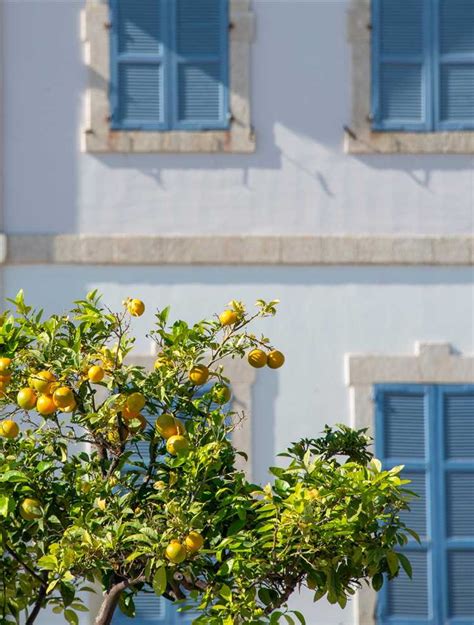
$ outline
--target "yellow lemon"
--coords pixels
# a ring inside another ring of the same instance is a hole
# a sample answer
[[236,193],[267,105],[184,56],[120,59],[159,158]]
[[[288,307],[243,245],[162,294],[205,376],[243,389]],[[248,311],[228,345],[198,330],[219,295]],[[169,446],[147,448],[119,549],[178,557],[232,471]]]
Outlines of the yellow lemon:
[[194,553],[198,551],[203,547],[204,541],[203,537],[199,532],[195,531],[191,531],[185,538],[185,546],[189,552]]
[[132,433],[136,433],[140,431],[145,431],[147,424],[147,422],[144,416],[140,414],[127,421],[127,427]]
[[160,434],[163,438],[168,439],[173,436],[185,433],[185,428],[181,421],[175,418],[172,414],[164,413],[158,417],[155,423],[155,427],[158,434]]
[[181,453],[186,453],[189,449],[189,442],[184,436],[180,435],[175,435],[170,437],[167,441],[166,446],[168,452],[173,455],[177,455]]
[[20,390],[17,395],[17,402],[20,408],[25,410],[29,410],[35,407],[37,399],[37,395],[33,389],[27,387]]
[[6,357],[0,357],[0,374],[9,374],[11,370],[11,367],[12,361],[10,358]]
[[65,386],[60,386],[54,391],[53,396],[53,400],[55,405],[59,408],[63,408],[70,405],[74,402],[74,398],[73,391],[69,387]]
[[73,402],[69,405],[61,409],[62,412],[65,413],[72,413],[77,407],[76,401],[73,398]]
[[10,419],[5,420],[0,422],[0,435],[8,439],[12,439],[17,437],[19,433],[19,428],[18,424],[14,421]]
[[231,310],[224,310],[219,316],[219,320],[222,326],[234,325],[237,321],[238,317],[236,312]]
[[162,367],[168,366],[169,367],[173,365],[173,363],[171,359],[167,357],[163,356],[159,356],[155,361],[154,366],[154,370],[158,370]]
[[46,395],[42,394],[38,398],[36,405],[36,408],[39,414],[45,416],[53,414],[57,409],[57,407],[53,400],[53,399],[50,395]]
[[11,381],[11,375],[0,375],[0,390],[6,390]]
[[135,392],[127,397],[126,403],[126,407],[131,411],[135,412],[139,412],[145,407],[146,401],[142,394],[138,392]]
[[177,540],[172,540],[166,548],[165,553],[167,559],[176,564],[182,563],[186,559],[186,555],[187,555],[185,546]]
[[49,394],[50,387],[52,383],[56,381],[56,378],[52,372],[48,370],[44,370],[34,374],[31,376],[31,380],[33,388],[40,393]]
[[145,311],[145,307],[144,302],[138,299],[129,299],[127,303],[127,309],[129,313],[133,316],[138,317],[142,315]]
[[94,365],[89,368],[87,375],[88,375],[88,379],[93,383],[97,383],[102,381],[104,377],[105,373],[103,368],[102,367],[98,365]]
[[283,353],[277,350],[273,350],[268,353],[267,359],[267,366],[273,369],[279,368],[283,365],[285,361],[285,357]]
[[248,355],[248,360],[249,364],[255,368],[260,368],[264,367],[267,363],[267,357],[266,353],[262,350],[258,349],[253,349]]
[[38,499],[30,498],[26,498],[21,502],[20,507],[20,514],[25,520],[30,521],[41,518],[43,515],[41,508],[41,504]]
[[206,383],[209,377],[209,369],[204,365],[196,365],[189,371],[189,378],[191,382],[196,385],[202,385]]

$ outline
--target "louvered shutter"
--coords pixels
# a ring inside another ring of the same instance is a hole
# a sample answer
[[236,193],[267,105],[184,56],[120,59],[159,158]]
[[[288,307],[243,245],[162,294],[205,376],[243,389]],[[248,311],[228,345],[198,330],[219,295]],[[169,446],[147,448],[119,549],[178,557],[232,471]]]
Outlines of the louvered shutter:
[[452,130],[474,129],[474,0],[438,0],[439,5],[438,20],[438,56],[437,79],[439,90],[436,100],[437,107],[436,116],[439,129]]
[[165,86],[167,78],[166,59],[167,55],[168,7],[167,0],[111,0],[111,76],[110,95],[112,114],[112,129],[128,129],[149,130],[166,128],[167,108],[165,97]]
[[378,130],[426,131],[431,128],[432,122],[431,104],[432,82],[430,47],[431,43],[429,18],[431,0],[373,0],[372,11],[372,106],[373,128]]
[[170,91],[173,127],[185,130],[226,128],[228,124],[228,0],[175,0],[171,4],[174,13],[173,26],[172,83]]
[[392,623],[416,621],[419,625],[432,624],[433,603],[432,583],[429,572],[432,568],[432,537],[431,516],[428,511],[430,499],[431,469],[429,457],[430,436],[428,416],[429,404],[429,393],[424,387],[391,387],[381,386],[376,389],[376,454],[381,460],[386,469],[401,464],[406,465],[402,475],[413,482],[408,487],[420,497],[412,501],[410,511],[402,513],[403,520],[420,535],[421,545],[412,540],[402,549],[413,565],[413,579],[408,578],[403,571],[394,581],[386,582],[380,596],[377,610],[378,618],[377,625],[387,625]]
[[136,616],[133,620],[126,616],[117,609],[113,619],[113,625],[129,625],[133,623],[133,625],[175,625],[174,616],[175,609],[169,601],[154,594],[142,592],[134,598],[136,610]]
[[442,423],[441,432],[442,456],[439,465],[444,494],[444,529],[442,538],[444,567],[444,601],[445,623],[455,625],[466,625],[474,623],[474,387],[442,387],[438,393],[439,412]]

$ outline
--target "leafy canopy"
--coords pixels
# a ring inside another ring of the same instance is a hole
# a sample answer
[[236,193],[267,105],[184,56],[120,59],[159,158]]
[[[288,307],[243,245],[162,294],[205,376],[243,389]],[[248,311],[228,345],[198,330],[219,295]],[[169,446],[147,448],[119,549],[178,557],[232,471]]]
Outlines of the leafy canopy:
[[406,543],[408,531],[398,514],[407,507],[406,481],[400,478],[400,466],[385,472],[368,450],[369,440],[363,430],[326,428],[321,438],[300,440],[282,454],[281,466],[270,468],[275,481],[263,487],[251,483],[236,465],[236,452],[231,443],[231,433],[244,417],[228,407],[231,382],[225,376],[225,361],[254,354],[248,361],[259,367],[263,362],[281,366],[283,358],[266,337],[250,334],[249,325],[257,318],[275,315],[277,302],[258,301],[256,314],[249,314],[241,302],[232,301],[224,315],[189,326],[185,321],[168,322],[169,308],[157,312],[149,337],[156,343],[158,356],[152,372],[133,364],[130,326],[145,308],[140,300],[126,300],[123,312],[113,312],[102,305],[96,291],[76,303],[70,314],[47,317],[26,305],[21,291],[13,301],[15,312],[3,314],[0,327],[0,521],[0,625],[23,622],[33,623],[40,610],[48,605],[74,625],[78,622],[77,612],[85,609],[82,591],[104,589],[104,603],[95,623],[108,624],[116,607],[133,618],[136,592],[150,592],[198,611],[194,623],[206,625],[305,623],[303,615],[286,607],[293,590],[306,586],[313,590],[315,601],[323,597],[343,607],[363,580],[380,590],[385,574],[392,579],[402,567],[411,575],[409,561],[395,549]]

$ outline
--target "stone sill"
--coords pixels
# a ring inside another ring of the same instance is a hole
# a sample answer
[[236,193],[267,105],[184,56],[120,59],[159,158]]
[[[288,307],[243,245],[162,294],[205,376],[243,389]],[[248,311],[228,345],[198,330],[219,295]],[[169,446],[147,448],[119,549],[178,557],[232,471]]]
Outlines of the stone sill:
[[474,154],[474,132],[465,131],[455,132],[423,133],[388,132],[374,132],[366,129],[350,131],[346,130],[344,138],[344,152],[352,154]]

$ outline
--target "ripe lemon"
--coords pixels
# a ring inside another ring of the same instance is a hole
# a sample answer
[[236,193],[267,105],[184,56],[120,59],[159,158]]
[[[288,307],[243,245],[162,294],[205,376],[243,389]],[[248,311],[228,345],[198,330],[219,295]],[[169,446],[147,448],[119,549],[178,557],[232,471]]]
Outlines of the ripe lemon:
[[43,515],[41,508],[41,504],[38,499],[30,498],[26,498],[21,502],[20,507],[20,514],[25,520],[30,521],[41,518]]
[[36,408],[39,414],[45,416],[53,414],[57,409],[57,407],[53,400],[52,396],[43,394],[38,397],[38,399],[36,404]]
[[222,326],[234,325],[237,321],[238,317],[236,312],[231,310],[225,310],[219,315],[219,319]]
[[4,375],[10,373],[11,369],[12,360],[10,358],[6,357],[1,357],[0,360],[0,374]]
[[267,366],[270,368],[275,369],[279,368],[283,365],[285,361],[285,357],[283,353],[277,350],[272,350],[274,351],[270,351],[267,357]]
[[199,532],[195,531],[191,531],[185,538],[185,546],[189,552],[194,553],[198,551],[203,547],[204,541],[203,537]]
[[158,371],[161,367],[168,366],[172,366],[173,364],[172,360],[170,358],[163,356],[159,356],[155,361],[154,365],[154,369]]
[[17,402],[20,408],[25,410],[29,410],[35,407],[37,399],[37,393],[32,389],[27,387],[20,390],[17,395]]
[[177,455],[180,453],[186,453],[189,449],[189,441],[184,436],[180,435],[175,435],[170,437],[167,441],[166,446],[168,452],[173,455]]
[[127,309],[129,313],[133,316],[138,317],[142,315],[145,311],[145,307],[144,302],[138,299],[129,299],[127,303]]
[[126,402],[126,406],[130,411],[139,412],[145,407],[146,401],[142,394],[138,392],[135,392],[128,396]]
[[173,416],[172,414],[164,413],[158,417],[155,423],[155,428],[158,434],[167,440],[173,436],[185,434],[185,428],[181,421]]
[[126,421],[130,420],[137,417],[139,415],[139,411],[135,411],[129,410],[127,406],[125,405],[122,410],[121,412],[122,414],[122,418]]
[[225,404],[230,401],[231,396],[231,392],[229,387],[224,384],[216,384],[213,388],[213,398],[215,402],[221,405]]
[[267,357],[266,353],[262,350],[258,349],[253,349],[248,355],[248,361],[250,365],[256,368],[260,368],[264,367],[267,363]]
[[187,555],[185,546],[177,540],[172,540],[168,545],[165,550],[165,554],[168,560],[175,564],[180,564],[185,560]]
[[66,407],[70,405],[74,402],[74,398],[73,391],[69,387],[65,386],[61,386],[55,390],[53,394],[53,399],[54,403],[58,408],[62,408]]
[[77,407],[76,401],[73,398],[73,402],[69,405],[61,409],[62,412],[65,413],[72,413]]
[[18,424],[14,421],[10,419],[5,420],[0,422],[0,435],[8,439],[12,439],[17,437],[19,433],[19,428]]
[[104,377],[105,373],[103,368],[102,367],[98,365],[94,365],[89,368],[87,375],[88,375],[88,379],[93,383],[97,383],[102,381]]
[[196,385],[202,385],[206,383],[209,377],[209,369],[204,365],[196,365],[189,371],[189,379]]
[[11,381],[11,375],[0,375],[0,390],[6,390]]
[[50,389],[51,384],[56,381],[56,378],[52,372],[48,370],[44,370],[34,374],[31,376],[31,380],[33,388],[40,393],[48,394]]

